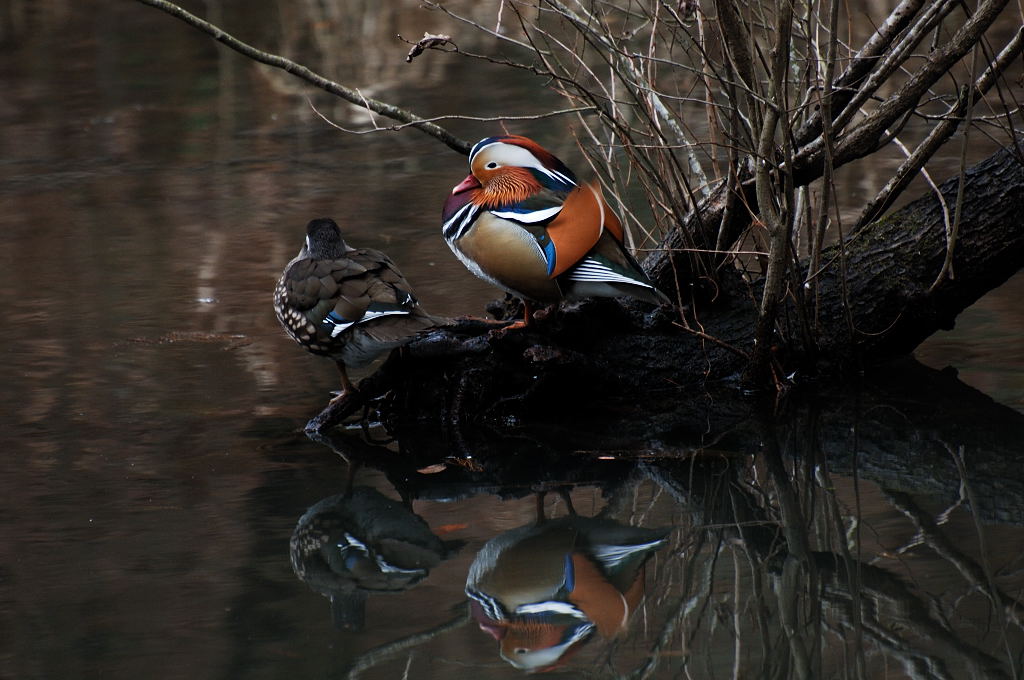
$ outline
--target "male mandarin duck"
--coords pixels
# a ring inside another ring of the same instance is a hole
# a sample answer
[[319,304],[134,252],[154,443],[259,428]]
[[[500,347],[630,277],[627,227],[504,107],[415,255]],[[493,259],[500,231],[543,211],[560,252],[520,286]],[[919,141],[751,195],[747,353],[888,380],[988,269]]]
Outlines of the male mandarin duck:
[[530,321],[529,302],[552,303],[564,299],[629,296],[656,304],[670,304],[670,300],[655,287],[623,245],[623,226],[602,196],[599,183],[580,184],[571,170],[559,159],[529,138],[515,135],[484,138],[472,147],[469,157],[471,173],[453,189],[443,208],[443,236],[457,257],[479,277],[523,299],[526,306],[524,324]]
[[664,545],[669,529],[649,529],[624,525],[605,519],[572,516],[510,530],[490,540],[478,554],[470,568],[465,591],[471,599],[471,610],[480,628],[499,641],[501,657],[518,668],[531,671],[548,670],[564,662],[596,630],[602,637],[611,638],[625,629],[630,615],[640,603],[644,589],[643,567],[652,553]]
[[334,220],[323,218],[309,221],[305,242],[299,253],[286,267],[275,289],[274,306],[277,318],[290,336],[311,353],[334,359],[340,373],[342,390],[337,399],[355,390],[347,374],[347,367],[363,367],[383,353],[410,341],[420,332],[444,322],[428,314],[420,307],[406,280],[388,256],[376,250],[352,248],[345,242]]

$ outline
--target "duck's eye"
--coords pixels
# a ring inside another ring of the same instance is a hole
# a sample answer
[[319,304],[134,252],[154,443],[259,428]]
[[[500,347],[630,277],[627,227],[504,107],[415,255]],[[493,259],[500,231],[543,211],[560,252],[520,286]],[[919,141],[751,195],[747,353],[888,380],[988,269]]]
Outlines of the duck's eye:
[[497,162],[491,161],[493,162],[490,162],[485,165],[485,169],[496,169],[498,166]]

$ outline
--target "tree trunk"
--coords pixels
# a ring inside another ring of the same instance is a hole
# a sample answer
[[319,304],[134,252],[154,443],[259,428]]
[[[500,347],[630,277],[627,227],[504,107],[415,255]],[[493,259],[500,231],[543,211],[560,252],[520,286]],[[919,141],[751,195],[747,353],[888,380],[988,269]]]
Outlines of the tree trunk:
[[[947,241],[941,204],[933,194],[924,196],[888,217],[867,226],[847,240],[849,308],[855,329],[852,338],[844,317],[840,268],[832,267],[821,277],[822,323],[819,348],[839,362],[857,361],[873,363],[910,352],[938,329],[952,329],[959,313],[1024,267],[1024,164],[1012,151],[1002,150],[966,171],[959,235],[952,263],[952,276],[931,289],[946,256]],[[959,181],[952,179],[940,186],[952,219]],[[839,256],[838,246],[823,254],[823,261]]]
[[[361,383],[362,399],[388,394],[384,411],[455,423],[471,418],[563,417],[677,399],[683,389],[729,387],[746,364],[753,339],[760,285],[732,284],[719,291],[717,303],[707,309],[697,307],[700,326],[688,310],[687,330],[674,309],[656,309],[628,300],[595,299],[565,303],[528,331],[489,332],[478,322],[456,322],[452,327],[432,332],[393,355],[380,371]],[[933,285],[945,259],[947,239],[941,203],[930,193],[883,219],[869,225],[823,253],[817,314],[811,313],[813,348],[802,340],[791,290],[785,301],[772,349],[776,376],[823,377],[876,364],[910,352],[936,330],[951,328],[958,313],[1018,271],[1024,261],[1024,164],[1005,149],[967,171],[958,241],[952,262],[952,277]],[[660,284],[681,267],[670,251],[647,263]],[[322,429],[355,409],[356,403],[338,403],[309,424],[312,429]],[[706,225],[722,218],[724,196],[711,196],[700,217]],[[956,200],[957,178],[940,186],[951,214]]]

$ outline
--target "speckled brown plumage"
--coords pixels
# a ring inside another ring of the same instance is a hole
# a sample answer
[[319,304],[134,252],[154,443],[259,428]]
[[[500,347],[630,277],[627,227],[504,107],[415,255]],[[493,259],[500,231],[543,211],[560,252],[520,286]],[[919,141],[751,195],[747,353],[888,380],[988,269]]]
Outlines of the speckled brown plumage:
[[293,339],[313,354],[329,357],[335,360],[342,377],[342,394],[352,389],[345,367],[363,367],[385,352],[408,342],[418,333],[438,324],[440,320],[426,313],[418,304],[407,281],[388,256],[376,250],[352,248],[345,243],[336,224],[330,219],[317,219],[308,224],[306,243],[298,254],[286,267],[275,289],[274,306],[278,320]]

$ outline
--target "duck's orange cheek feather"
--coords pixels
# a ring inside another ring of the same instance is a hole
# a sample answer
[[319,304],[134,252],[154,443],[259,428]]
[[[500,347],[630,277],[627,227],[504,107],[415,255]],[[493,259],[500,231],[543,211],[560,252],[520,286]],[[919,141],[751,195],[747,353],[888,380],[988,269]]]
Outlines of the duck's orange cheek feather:
[[475,171],[483,190],[473,198],[475,204],[488,208],[498,208],[516,204],[526,200],[543,189],[543,188],[530,172],[524,168],[504,167],[496,170],[479,170]]
[[544,623],[515,622],[509,625],[507,632],[501,642],[501,651],[513,657],[516,649],[536,650],[549,648],[559,644],[564,636],[567,626]]

